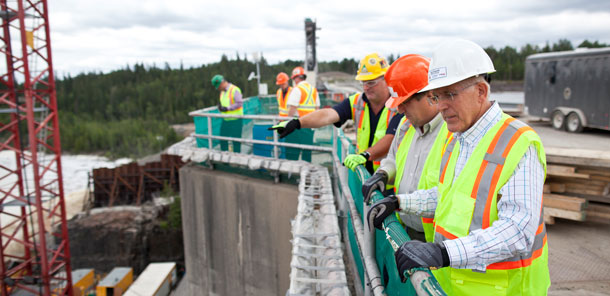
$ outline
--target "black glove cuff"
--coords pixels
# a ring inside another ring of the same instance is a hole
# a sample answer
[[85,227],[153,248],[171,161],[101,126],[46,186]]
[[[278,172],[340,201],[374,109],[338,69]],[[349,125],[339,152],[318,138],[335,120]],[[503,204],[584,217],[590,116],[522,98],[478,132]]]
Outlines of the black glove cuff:
[[366,151],[363,152],[359,154],[362,155],[368,162],[370,159],[370,153]]
[[301,124],[299,119],[295,118],[292,120],[295,121],[296,125],[296,129],[301,129]]
[[440,242],[438,244],[440,248],[442,256],[442,262],[443,266],[441,267],[447,267],[450,265],[450,261],[449,257],[448,252],[445,247],[444,243]]

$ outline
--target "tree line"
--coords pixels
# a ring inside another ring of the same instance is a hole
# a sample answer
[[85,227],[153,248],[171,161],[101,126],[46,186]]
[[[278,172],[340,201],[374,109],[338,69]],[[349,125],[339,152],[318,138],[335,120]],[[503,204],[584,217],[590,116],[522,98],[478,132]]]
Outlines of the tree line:
[[[222,74],[229,81],[240,87],[245,97],[257,94],[256,80],[247,80],[248,74],[256,69],[255,63],[236,54],[234,59],[223,54],[219,62],[186,68],[182,66],[173,70],[167,63],[162,67],[154,65],[135,64],[106,74],[94,72],[56,78],[56,84],[61,132],[62,148],[68,153],[96,153],[101,152],[110,157],[138,157],[157,152],[179,140],[169,125],[192,122],[188,112],[217,104],[219,93],[213,87],[210,80],[216,74]],[[492,59],[497,70],[494,80],[523,80],[525,58],[530,54],[553,51],[570,50],[574,48],[568,39],[560,39],[557,43],[547,44],[543,47],[527,44],[518,49],[508,46],[497,49],[491,46],[485,49]],[[271,65],[262,56],[259,62],[261,82],[268,85],[270,94],[275,92],[275,75],[280,72],[290,73],[293,68],[304,63],[299,60],[289,60]],[[339,71],[355,75],[359,60],[346,58],[340,61],[318,62],[318,72]],[[577,47],[604,47],[608,44],[585,41]],[[400,56],[391,54],[388,58],[390,63]]]

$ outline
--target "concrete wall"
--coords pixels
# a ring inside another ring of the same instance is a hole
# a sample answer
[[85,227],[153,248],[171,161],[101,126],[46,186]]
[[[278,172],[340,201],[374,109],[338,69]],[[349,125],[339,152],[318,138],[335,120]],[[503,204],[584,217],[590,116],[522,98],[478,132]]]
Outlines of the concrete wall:
[[291,234],[290,220],[296,215],[298,191],[297,187],[211,170],[195,165],[186,165],[180,171],[180,177],[182,204],[182,214],[186,275],[183,281],[187,281],[185,289],[181,289],[184,295],[284,295],[289,287],[289,280],[291,253]]

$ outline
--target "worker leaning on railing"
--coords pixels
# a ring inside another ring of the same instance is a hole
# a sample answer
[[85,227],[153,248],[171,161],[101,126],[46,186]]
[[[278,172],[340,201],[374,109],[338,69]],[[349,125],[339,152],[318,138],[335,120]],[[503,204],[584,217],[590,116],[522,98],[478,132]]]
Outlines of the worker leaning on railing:
[[[399,194],[410,193],[419,189],[430,189],[438,184],[438,170],[442,155],[442,148],[451,136],[436,106],[430,105],[426,97],[431,95],[430,91],[420,92],[428,83],[428,77],[429,59],[421,55],[411,54],[399,58],[391,65],[385,77],[392,93],[392,98],[386,102],[386,108],[398,108],[398,112],[405,115],[397,131],[387,156],[381,162],[381,167],[363,185],[363,197],[367,204],[375,190],[383,190],[389,179],[394,181],[394,193]],[[406,227],[406,231],[410,238],[422,241],[432,241],[433,237],[432,215],[424,217],[417,215],[400,212],[399,219]],[[380,207],[386,205],[391,207],[396,204],[396,197],[392,195],[373,205],[369,211],[369,218],[373,218]],[[375,227],[382,229],[381,224],[384,221],[380,220],[375,222]],[[368,225],[373,225],[371,220]]]
[[[503,113],[497,102],[489,102],[490,87],[487,76],[495,71],[492,61],[480,46],[468,40],[454,39],[442,43],[433,53],[429,73],[429,84],[424,90],[432,90],[433,96],[428,100],[438,108],[455,139],[446,147],[439,170],[439,185],[430,189],[397,195],[398,199],[386,204],[386,208],[397,208],[407,213],[426,216],[434,215],[434,242],[408,241],[401,246],[395,255],[400,274],[415,267],[438,267],[434,274],[447,295],[546,295],[550,282],[548,266],[548,248],[542,212],[542,192],[546,171],[545,153],[539,137],[529,126]],[[373,219],[378,220],[392,213],[378,210]]]
[[[218,110],[223,114],[228,115],[243,115],[243,105],[242,94],[240,88],[230,83],[221,75],[216,74],[211,81],[214,88],[220,91],[220,97],[218,106]],[[241,136],[243,121],[241,118],[223,118],[220,134],[221,136],[241,138]],[[228,141],[221,140],[220,142],[222,151],[228,151],[229,149]],[[239,153],[241,146],[240,142],[233,141],[233,152]]]
[[379,165],[379,161],[386,155],[392,141],[394,134],[402,116],[394,116],[394,112],[385,107],[385,103],[390,96],[384,76],[389,66],[386,60],[374,52],[366,56],[360,61],[357,75],[355,79],[361,81],[365,93],[356,93],[332,108],[319,110],[305,116],[278,124],[271,128],[279,131],[281,139],[299,128],[316,128],[333,124],[338,127],[342,126],[348,119],[353,119],[357,127],[357,154],[348,155],[344,161],[345,166],[353,170],[357,165],[364,164],[371,175]]

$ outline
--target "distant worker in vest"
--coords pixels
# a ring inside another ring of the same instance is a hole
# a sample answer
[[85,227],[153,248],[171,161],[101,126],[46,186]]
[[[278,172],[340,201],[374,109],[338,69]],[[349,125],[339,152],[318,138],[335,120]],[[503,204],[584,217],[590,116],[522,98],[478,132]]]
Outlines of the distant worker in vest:
[[384,218],[396,209],[416,215],[433,216],[434,242],[407,241],[396,251],[395,257],[400,276],[413,268],[424,267],[441,268],[433,272],[447,295],[546,295],[550,284],[548,265],[548,245],[542,210],[543,185],[546,174],[546,160],[541,140],[532,128],[502,112],[497,102],[489,101],[490,89],[488,74],[495,72],[492,60],[478,44],[462,39],[452,39],[442,43],[434,50],[429,71],[429,84],[423,91],[432,90],[433,96],[429,97],[430,104],[437,106],[455,140],[448,144],[441,160],[438,186],[408,194],[399,194],[384,203],[373,219],[375,225],[380,226]]
[[[242,94],[240,88],[230,83],[221,75],[215,75],[211,80],[213,87],[220,91],[220,101],[218,105],[218,110],[224,115],[243,115],[243,103]],[[243,121],[242,118],[223,118],[220,134],[222,136],[228,137],[241,138]],[[241,151],[241,143],[236,141],[231,141],[232,145],[232,151],[238,153]],[[228,141],[221,140],[220,143],[222,151],[230,151]]]
[[289,84],[290,77],[284,72],[280,72],[276,77],[276,83],[280,88],[278,89],[276,94],[278,105],[279,116],[283,116],[288,117],[288,110],[287,101],[292,89],[292,88]]
[[[394,185],[394,192],[398,194],[410,193],[419,189],[428,189],[438,185],[439,169],[444,145],[452,137],[436,106],[429,104],[426,97],[432,94],[428,91],[421,91],[428,83],[428,73],[430,61],[427,57],[415,54],[410,54],[399,58],[390,67],[385,75],[385,79],[388,85],[392,96],[386,103],[386,108],[397,109],[399,113],[404,114],[387,155],[381,162],[379,169],[369,178],[364,183],[362,188],[365,204],[369,202],[374,190],[384,191],[389,179]],[[406,227],[407,233],[411,239],[422,241],[433,241],[432,215],[424,217],[413,214],[400,213],[400,220]],[[381,207],[386,201],[393,202],[394,197],[375,204],[374,208]],[[373,218],[379,209],[369,211],[369,218]],[[371,229],[374,223],[369,223]]]
[[358,92],[331,108],[319,110],[308,115],[282,123],[274,127],[280,133],[280,137],[285,137],[300,128],[317,128],[333,124],[337,127],[341,127],[348,119],[353,119],[357,127],[357,153],[346,156],[344,163],[347,167],[353,170],[359,165],[364,165],[372,175],[379,165],[380,161],[387,153],[402,115],[395,116],[394,112],[384,106],[390,95],[384,76],[389,67],[389,63],[375,52],[366,56],[360,61],[355,79],[361,82],[364,93]]
[[[294,118],[295,116],[302,117],[319,109],[320,103],[318,93],[316,88],[306,81],[306,75],[303,67],[295,67],[292,72],[291,78],[294,86],[290,91],[286,104],[288,109],[288,117]],[[314,131],[308,128],[304,128],[286,137],[286,142],[290,143],[306,145],[313,145]],[[286,147],[286,158],[290,160],[298,160],[300,155],[303,161],[311,162],[312,156],[311,150]]]

